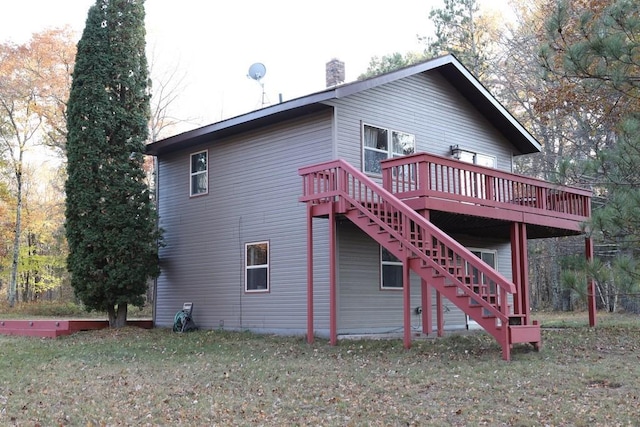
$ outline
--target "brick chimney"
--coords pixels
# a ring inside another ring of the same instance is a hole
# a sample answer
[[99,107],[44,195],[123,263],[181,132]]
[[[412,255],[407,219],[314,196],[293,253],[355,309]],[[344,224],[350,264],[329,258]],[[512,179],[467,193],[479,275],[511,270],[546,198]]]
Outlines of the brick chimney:
[[345,63],[335,58],[334,58],[326,64],[326,86],[327,88],[339,85],[345,81]]

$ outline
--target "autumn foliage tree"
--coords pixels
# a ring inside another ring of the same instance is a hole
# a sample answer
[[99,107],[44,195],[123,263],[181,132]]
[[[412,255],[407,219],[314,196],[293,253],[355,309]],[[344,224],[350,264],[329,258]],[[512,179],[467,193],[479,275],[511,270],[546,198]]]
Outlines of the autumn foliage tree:
[[68,107],[66,234],[69,247],[68,267],[74,289],[87,308],[108,312],[110,326],[117,327],[126,325],[127,305],[142,306],[148,278],[158,274],[156,216],[143,168],[144,144],[148,136],[149,104],[149,85],[145,51],[144,2],[140,0],[98,0],[90,9],[83,34],[79,44]]
[[65,104],[69,89],[69,73],[73,63],[73,53],[75,49],[69,29],[56,29],[34,34],[31,40],[23,45],[8,43],[0,44],[0,154],[11,202],[13,215],[13,236],[11,270],[8,293],[9,306],[13,306],[15,302],[21,253],[22,233],[22,218],[25,153],[30,150],[43,150],[46,145],[55,146],[63,150],[65,135]]
[[67,274],[65,266],[66,256],[66,242],[64,238],[64,207],[63,178],[59,167],[52,167],[46,164],[42,164],[36,167],[29,165],[24,169],[24,199],[22,228],[23,232],[19,268],[18,295],[23,302],[47,299],[52,300],[54,296],[62,293],[63,287],[67,282]]

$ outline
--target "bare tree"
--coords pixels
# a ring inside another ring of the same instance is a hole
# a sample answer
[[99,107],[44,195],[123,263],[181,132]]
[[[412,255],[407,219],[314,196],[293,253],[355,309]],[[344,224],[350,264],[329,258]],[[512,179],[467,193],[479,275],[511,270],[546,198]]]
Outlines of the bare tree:
[[149,59],[149,73],[152,79],[151,98],[151,117],[149,123],[149,142],[155,142],[163,137],[167,137],[169,132],[181,124],[195,122],[195,118],[181,118],[174,113],[174,110],[181,94],[184,91],[187,74],[185,71],[181,70],[179,62],[175,62],[172,67],[160,69],[157,65],[158,61],[155,53],[155,49],[153,49]]

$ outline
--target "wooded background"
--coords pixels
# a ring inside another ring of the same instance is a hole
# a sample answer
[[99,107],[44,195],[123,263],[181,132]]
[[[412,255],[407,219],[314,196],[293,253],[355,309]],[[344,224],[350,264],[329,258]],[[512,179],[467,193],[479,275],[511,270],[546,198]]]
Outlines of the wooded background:
[[[640,312],[639,257],[640,215],[640,155],[640,3],[631,0],[515,1],[505,16],[481,8],[477,0],[445,0],[425,17],[435,28],[435,35],[418,36],[425,49],[417,52],[381,52],[360,75],[359,80],[449,52],[454,54],[541,143],[543,152],[516,159],[516,172],[567,185],[573,185],[593,190],[593,222],[584,226],[588,236],[595,238],[595,260],[588,264],[584,254],[584,236],[530,241],[529,246],[532,309],[576,310],[585,307],[587,277],[595,278],[599,309]],[[36,34],[26,44],[0,43],[0,295],[11,302],[75,301],[66,266],[67,252],[64,228],[66,140],[66,110],[76,52],[75,36],[69,29],[51,29]],[[181,70],[155,70],[149,57],[152,91],[149,142],[169,136],[180,121],[180,111],[172,111],[184,74]],[[25,162],[26,152],[36,153],[48,161]],[[152,184],[152,161],[146,161],[148,176]]]

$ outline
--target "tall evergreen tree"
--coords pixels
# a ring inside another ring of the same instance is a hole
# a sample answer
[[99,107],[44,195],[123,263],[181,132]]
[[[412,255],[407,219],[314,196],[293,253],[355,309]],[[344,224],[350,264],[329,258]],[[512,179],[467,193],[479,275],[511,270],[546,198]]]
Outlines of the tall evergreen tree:
[[381,57],[375,56],[371,58],[368,67],[366,71],[358,76],[358,80],[363,80],[381,74],[393,71],[413,64],[429,58],[424,54],[412,52],[407,52],[404,56],[400,52],[396,52],[388,55],[384,55]]
[[482,16],[478,0],[444,0],[444,8],[432,8],[428,17],[435,26],[435,38],[429,37],[420,37],[426,44],[425,54],[429,57],[433,57],[448,53],[454,54],[477,77],[482,81],[487,71],[489,56],[489,45],[491,41],[490,23]]
[[432,8],[428,17],[435,28],[435,36],[418,36],[418,40],[424,43],[424,52],[408,52],[404,54],[397,52],[379,57],[375,56],[371,59],[366,72],[360,75],[357,80],[361,80],[398,69],[431,58],[450,53],[454,54],[474,75],[482,81],[488,79],[488,73],[493,56],[493,48],[497,35],[495,29],[497,25],[496,17],[488,10],[481,10],[479,0],[443,0],[443,8]]
[[156,214],[142,167],[144,146],[148,134],[149,106],[149,83],[145,51],[144,0],[97,0],[90,9],[82,37],[79,42],[68,108],[68,118],[66,202],[66,234],[69,246],[68,268],[71,273],[71,282],[76,294],[88,308],[107,312],[112,328],[126,325],[127,305],[142,306],[148,278],[158,275]]

